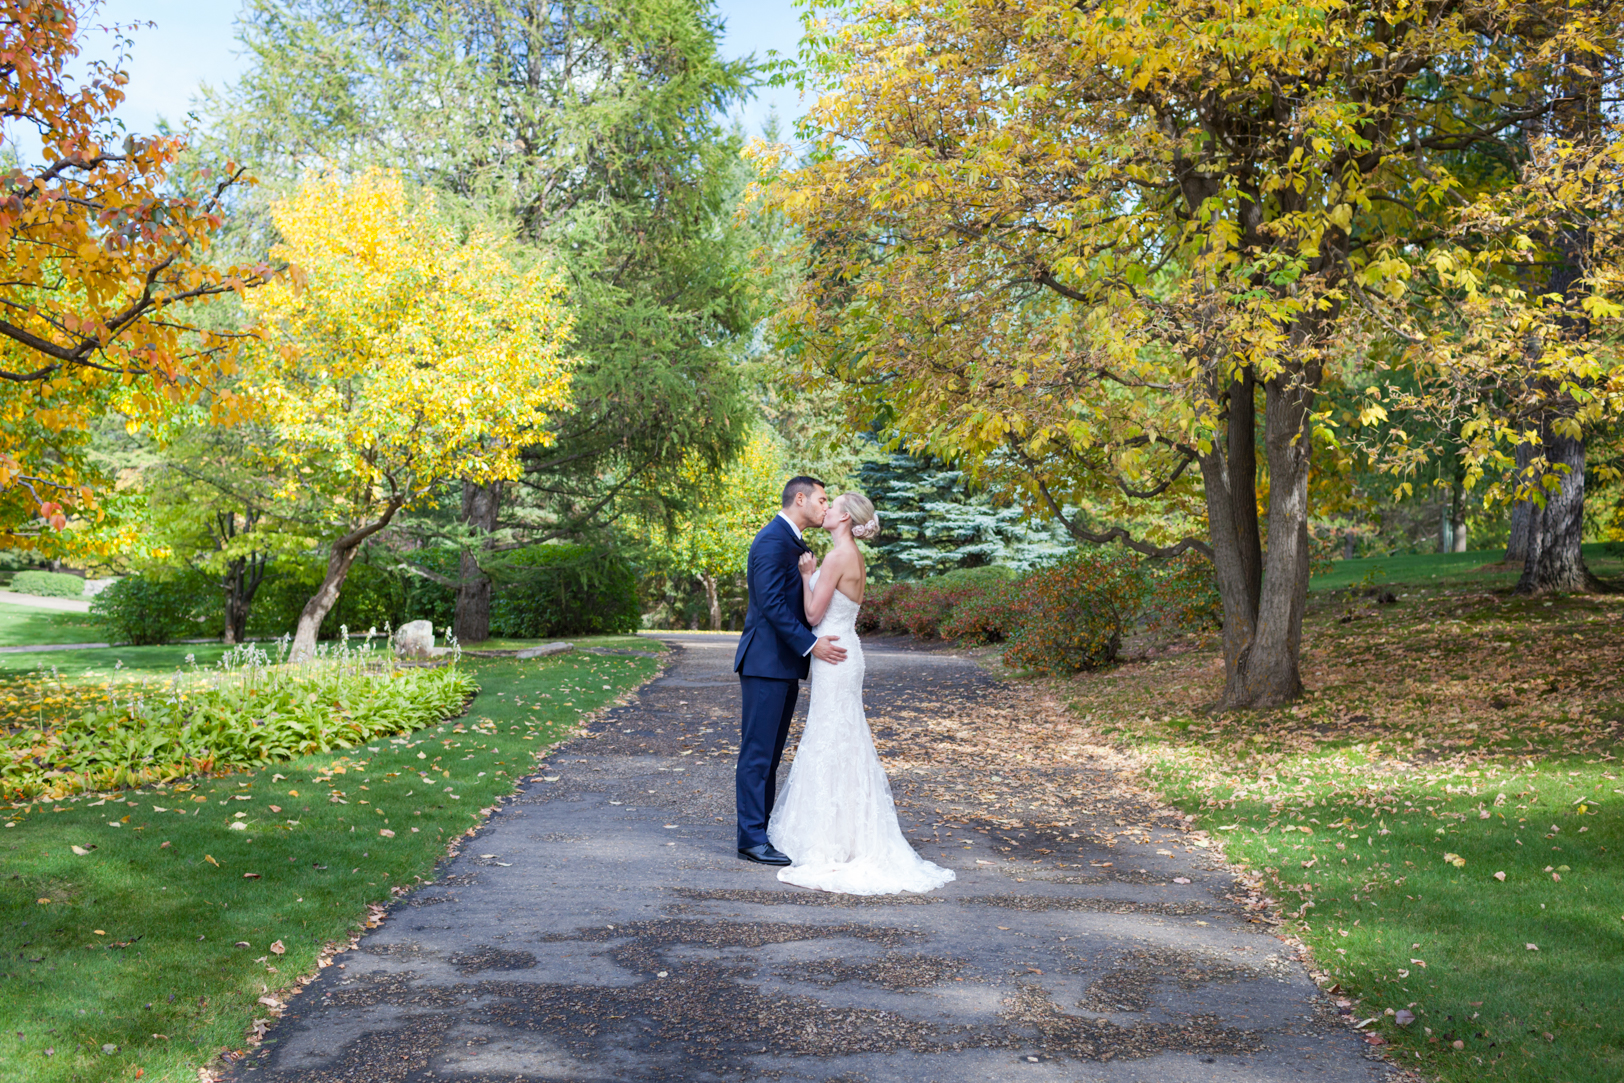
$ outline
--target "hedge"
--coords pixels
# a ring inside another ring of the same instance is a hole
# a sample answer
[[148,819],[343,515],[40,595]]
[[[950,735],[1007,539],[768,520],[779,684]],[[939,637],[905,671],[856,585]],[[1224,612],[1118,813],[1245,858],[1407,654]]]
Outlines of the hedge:
[[38,596],[77,599],[84,596],[84,580],[74,575],[44,571],[29,570],[16,573],[12,580],[10,589],[15,592]]

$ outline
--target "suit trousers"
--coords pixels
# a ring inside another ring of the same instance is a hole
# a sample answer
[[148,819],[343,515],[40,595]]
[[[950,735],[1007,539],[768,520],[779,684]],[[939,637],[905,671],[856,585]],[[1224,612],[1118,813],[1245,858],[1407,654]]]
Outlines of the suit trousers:
[[745,676],[741,674],[740,681],[743,704],[741,735],[736,773],[737,844],[740,849],[768,843],[767,826],[776,795],[776,778],[798,697],[799,681]]

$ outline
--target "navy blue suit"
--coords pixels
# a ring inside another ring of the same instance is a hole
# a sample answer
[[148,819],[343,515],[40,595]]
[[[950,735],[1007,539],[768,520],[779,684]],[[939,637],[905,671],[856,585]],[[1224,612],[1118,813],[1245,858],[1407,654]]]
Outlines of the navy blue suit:
[[734,667],[740,676],[743,712],[736,780],[738,847],[743,848],[767,844],[767,824],[775,798],[776,776],[798,696],[798,681],[809,675],[809,651],[816,641],[806,623],[798,561],[808,548],[782,516],[777,516],[757,533],[750,549],[747,567],[748,607]]

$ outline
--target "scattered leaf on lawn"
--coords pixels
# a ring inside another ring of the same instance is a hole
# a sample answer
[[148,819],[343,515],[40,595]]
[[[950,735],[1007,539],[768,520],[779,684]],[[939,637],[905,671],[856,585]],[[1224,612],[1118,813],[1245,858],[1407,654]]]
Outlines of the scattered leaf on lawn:
[[220,867],[219,862],[210,855],[204,855],[204,861],[216,867]]
[[261,874],[254,872],[247,872],[243,874],[243,879],[252,879],[256,880],[261,878]]
[[75,845],[71,845],[70,849],[75,855],[84,856],[89,854],[91,850]]
[[1506,873],[1503,871],[1498,871],[1492,875],[1498,881],[1504,882],[1506,878]]
[[280,955],[284,954],[286,949],[282,941],[278,940],[271,945],[269,949],[273,954]]

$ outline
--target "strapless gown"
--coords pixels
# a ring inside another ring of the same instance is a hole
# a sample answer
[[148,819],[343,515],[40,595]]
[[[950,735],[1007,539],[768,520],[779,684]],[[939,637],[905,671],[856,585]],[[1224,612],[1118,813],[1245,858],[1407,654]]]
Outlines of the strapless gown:
[[776,802],[767,828],[771,843],[792,859],[792,865],[778,872],[779,881],[803,887],[856,895],[927,892],[955,879],[955,873],[921,858],[907,842],[899,826],[888,779],[877,755],[863,706],[864,654],[854,626],[860,606],[837,590],[815,635],[839,635],[838,645],[847,649],[847,660],[835,666],[813,658],[810,673],[810,698],[807,720],[792,763],[785,790]]

